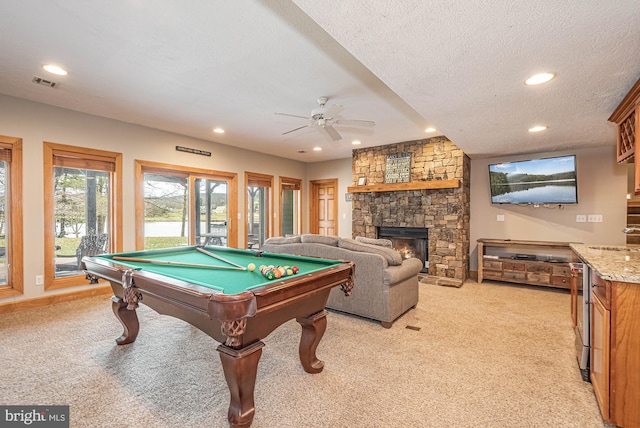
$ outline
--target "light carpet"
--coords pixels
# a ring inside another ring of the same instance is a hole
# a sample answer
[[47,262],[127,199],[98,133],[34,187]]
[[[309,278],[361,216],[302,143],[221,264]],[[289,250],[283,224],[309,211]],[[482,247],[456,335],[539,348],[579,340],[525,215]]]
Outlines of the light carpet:
[[[325,362],[324,372],[313,375],[303,372],[297,354],[300,326],[292,320],[266,338],[258,370],[255,395],[256,411],[252,428],[298,427],[608,427],[601,418],[591,384],[581,380],[574,351],[568,292],[544,288],[468,281],[460,288],[421,284],[419,305],[395,322],[390,330],[373,321],[330,311],[327,330],[316,355]],[[118,347],[113,340],[123,332],[106,295],[93,298],[0,316],[0,404],[25,405],[70,405],[71,427],[227,427],[228,391],[214,340],[183,321],[158,314],[142,304],[138,312],[142,329],[135,343]]]

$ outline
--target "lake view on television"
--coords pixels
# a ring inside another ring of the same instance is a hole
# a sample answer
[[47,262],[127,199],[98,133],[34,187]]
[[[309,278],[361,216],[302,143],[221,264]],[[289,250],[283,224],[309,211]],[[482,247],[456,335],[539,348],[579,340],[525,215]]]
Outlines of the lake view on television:
[[495,164],[489,165],[491,196],[492,203],[533,204],[577,204],[577,188],[575,156],[564,156],[551,158]]

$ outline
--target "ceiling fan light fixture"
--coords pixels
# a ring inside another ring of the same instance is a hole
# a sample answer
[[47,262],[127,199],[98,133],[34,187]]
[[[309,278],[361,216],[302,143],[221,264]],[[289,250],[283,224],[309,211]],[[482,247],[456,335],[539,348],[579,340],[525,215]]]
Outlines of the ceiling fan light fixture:
[[539,73],[534,75],[530,77],[524,82],[525,84],[530,86],[537,85],[548,82],[549,81],[553,79],[556,75],[555,73],[549,72],[542,72],[544,73]]
[[44,70],[52,74],[63,76],[67,75],[68,73],[66,70],[56,65],[52,64],[44,64],[42,67]]

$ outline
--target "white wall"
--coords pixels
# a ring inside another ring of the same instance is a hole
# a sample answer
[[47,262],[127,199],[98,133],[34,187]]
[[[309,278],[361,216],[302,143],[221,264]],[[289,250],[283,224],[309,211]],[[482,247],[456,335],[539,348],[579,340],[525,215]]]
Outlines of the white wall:
[[[348,187],[352,185],[352,160],[349,158],[345,159],[308,164],[307,169],[307,176],[308,180],[332,179],[338,178],[338,194],[336,195],[338,202],[338,230],[337,235],[350,238],[352,233],[352,202],[345,202],[345,196]],[[308,211],[308,203],[306,208]]]
[[[610,147],[592,149],[542,153],[538,154],[471,160],[471,178],[470,249],[471,253],[470,270],[477,271],[477,238],[536,240],[576,242],[599,244],[624,245],[626,237],[621,231],[626,225],[627,165],[617,165],[615,154],[615,139],[613,135]],[[492,205],[490,199],[488,165],[493,163],[565,155],[575,154],[577,162],[578,198],[578,205],[565,205],[563,209],[512,205]],[[603,223],[576,223],[577,214],[603,214]],[[505,222],[497,222],[497,215],[504,215]]]
[[[244,172],[248,171],[273,175],[276,187],[279,175],[306,180],[306,167],[304,163],[227,146],[126,123],[19,99],[0,95],[0,134],[23,139],[23,186],[25,194],[23,198],[25,277],[24,295],[2,299],[2,302],[38,297],[45,294],[43,287],[35,285],[35,276],[44,274],[44,224],[43,209],[44,205],[43,184],[43,141],[123,153],[123,225],[124,251],[135,249],[134,210],[134,159],[238,173],[238,189],[244,189]],[[176,145],[212,152],[210,157],[175,151]],[[245,233],[245,221],[239,221],[238,242],[243,244]],[[240,213],[244,214],[245,194],[244,190],[238,192]],[[82,286],[68,289],[47,291],[46,295],[82,289]],[[274,207],[279,207],[279,192],[275,189]],[[303,225],[308,221],[308,216],[303,216]]]

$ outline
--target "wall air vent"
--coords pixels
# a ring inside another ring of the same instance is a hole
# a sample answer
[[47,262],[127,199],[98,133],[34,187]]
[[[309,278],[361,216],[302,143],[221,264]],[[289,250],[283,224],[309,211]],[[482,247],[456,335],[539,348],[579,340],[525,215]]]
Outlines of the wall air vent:
[[32,82],[38,84],[53,88],[57,87],[57,83],[37,76],[33,76]]

